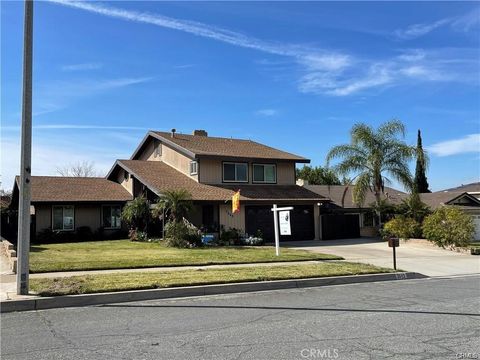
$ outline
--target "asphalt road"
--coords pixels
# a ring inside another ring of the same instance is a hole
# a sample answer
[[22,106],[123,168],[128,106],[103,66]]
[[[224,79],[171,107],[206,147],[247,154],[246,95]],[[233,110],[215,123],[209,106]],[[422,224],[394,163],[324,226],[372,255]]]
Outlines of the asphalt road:
[[480,276],[445,278],[410,280],[264,292],[255,294],[240,294],[106,305],[93,307],[58,309],[30,312],[1,314],[1,359],[282,359],[459,359],[468,354],[478,359],[480,350]]

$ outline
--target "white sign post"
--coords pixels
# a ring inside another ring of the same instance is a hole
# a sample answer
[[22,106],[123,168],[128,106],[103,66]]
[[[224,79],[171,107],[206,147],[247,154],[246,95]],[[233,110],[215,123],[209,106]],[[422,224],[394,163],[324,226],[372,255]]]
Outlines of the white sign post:
[[274,228],[275,238],[276,256],[280,256],[279,239],[279,230],[278,211],[280,214],[280,231],[281,235],[291,235],[290,222],[290,210],[293,210],[293,207],[288,207],[278,208],[276,204],[274,204],[272,210],[274,217]]

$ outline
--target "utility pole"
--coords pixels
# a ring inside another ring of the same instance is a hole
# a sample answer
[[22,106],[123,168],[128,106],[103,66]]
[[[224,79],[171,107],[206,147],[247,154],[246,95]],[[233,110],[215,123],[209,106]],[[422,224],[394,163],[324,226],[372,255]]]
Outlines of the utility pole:
[[17,248],[18,252],[17,277],[17,294],[22,295],[28,295],[29,289],[29,260],[30,238],[30,227],[31,217],[30,213],[31,195],[31,166],[32,122],[32,75],[33,41],[33,0],[25,0],[24,35],[23,78],[22,109],[21,144],[21,154],[19,196],[18,229]]

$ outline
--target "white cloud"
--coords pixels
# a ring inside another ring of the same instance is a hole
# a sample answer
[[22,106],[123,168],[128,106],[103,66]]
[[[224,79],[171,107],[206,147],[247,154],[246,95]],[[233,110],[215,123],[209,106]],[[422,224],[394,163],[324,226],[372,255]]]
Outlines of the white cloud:
[[62,71],[78,71],[91,70],[95,70],[99,69],[103,67],[103,63],[79,63],[81,64],[76,64],[64,65],[61,67]]
[[[406,81],[477,81],[478,76],[472,76],[472,68],[474,74],[478,74],[478,67],[472,66],[468,69],[463,69],[439,58],[433,58],[422,49],[407,50],[402,55],[388,59],[360,59],[350,54],[335,50],[329,50],[295,44],[288,44],[263,40],[237,32],[198,22],[173,18],[157,14],[142,12],[114,7],[97,2],[84,2],[64,0],[49,0],[55,3],[118,19],[149,24],[156,26],[185,32],[197,36],[214,40],[236,46],[259,51],[272,55],[286,57],[300,69],[288,69],[290,73],[301,73],[300,78],[297,82],[298,88],[301,92],[335,96],[347,96],[372,89],[400,84]],[[413,25],[405,30],[397,30],[398,36],[405,38],[411,38],[423,35],[439,27],[459,21],[459,17],[439,20],[431,24],[419,24]],[[472,26],[473,19],[467,18],[463,22],[466,26]],[[275,71],[283,73],[280,77],[285,76],[286,71],[284,67]],[[477,62],[477,55],[473,55],[473,65]],[[458,54],[456,59],[449,57],[448,61],[458,60]]]
[[432,145],[427,148],[432,153],[438,156],[447,156],[460,154],[467,153],[480,153],[480,133],[475,134],[471,134],[458,139],[456,139],[440,142]]
[[271,117],[276,115],[279,113],[278,110],[274,109],[260,109],[255,112],[255,114],[260,116]]
[[417,38],[426,35],[439,28],[446,26],[450,26],[452,30],[466,32],[480,23],[480,8],[475,8],[475,9],[461,16],[450,17],[438,20],[431,23],[414,24],[409,26],[405,29],[399,29],[395,30],[394,34],[398,39],[408,40]]

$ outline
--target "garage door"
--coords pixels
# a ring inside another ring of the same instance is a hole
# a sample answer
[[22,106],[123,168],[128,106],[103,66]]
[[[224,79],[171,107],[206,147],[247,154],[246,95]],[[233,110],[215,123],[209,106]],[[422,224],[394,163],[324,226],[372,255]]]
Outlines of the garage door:
[[322,215],[322,239],[325,240],[342,239],[351,238],[355,238],[360,236],[359,215],[355,214],[348,215],[342,214],[330,214],[326,215]]
[[475,231],[474,238],[476,241],[480,241],[480,215],[472,215],[472,217],[475,227]]
[[[314,229],[314,217],[313,206],[293,206],[294,210],[291,213],[291,224],[292,236],[280,236],[280,241],[307,240],[311,240],[315,238]],[[246,232],[253,235],[259,230],[261,231],[265,240],[270,242],[274,241],[274,228],[273,215],[271,210],[272,206],[246,206]]]

